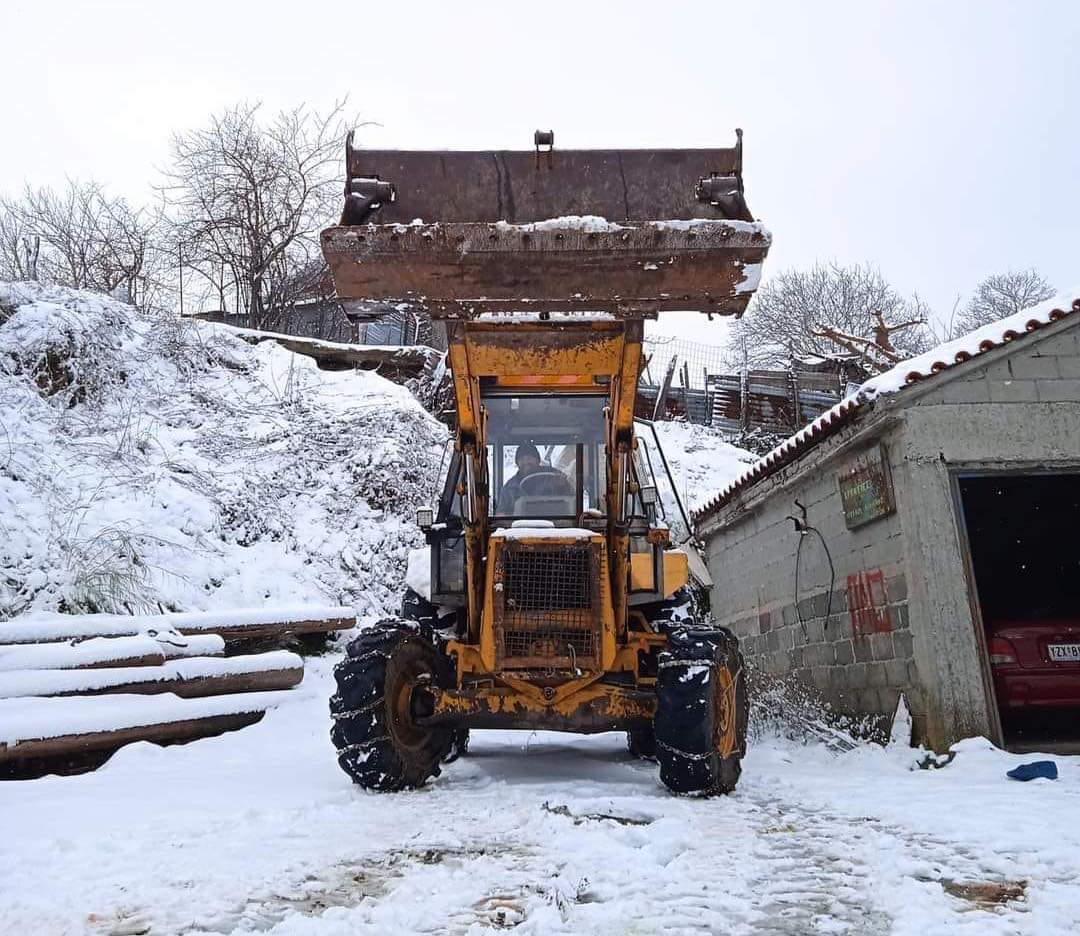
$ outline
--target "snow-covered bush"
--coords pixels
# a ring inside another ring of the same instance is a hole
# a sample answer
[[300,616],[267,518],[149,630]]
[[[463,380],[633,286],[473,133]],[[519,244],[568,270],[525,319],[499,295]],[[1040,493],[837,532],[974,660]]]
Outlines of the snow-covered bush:
[[0,307],[9,310],[2,318],[0,334],[0,366],[8,375],[28,377],[43,396],[55,398],[59,404],[70,407],[89,399],[99,403],[114,385],[123,381],[125,375],[120,352],[130,333],[126,318],[116,305],[99,303],[88,294],[55,287],[42,287],[37,284],[0,285]]
[[423,541],[411,520],[413,507],[430,498],[446,432],[405,390],[372,373],[322,373],[313,362],[268,342],[252,348],[223,327],[150,315],[101,295],[33,284],[0,285],[0,422],[0,620],[25,610],[104,611],[222,608],[311,601],[353,604],[361,614],[387,613],[398,604],[408,550]]

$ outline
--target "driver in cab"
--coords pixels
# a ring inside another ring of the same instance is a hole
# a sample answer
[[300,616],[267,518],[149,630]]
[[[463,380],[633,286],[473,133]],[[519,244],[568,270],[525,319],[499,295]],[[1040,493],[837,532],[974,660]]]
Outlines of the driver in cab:
[[[515,455],[517,471],[502,487],[498,500],[497,513],[504,516],[513,515],[515,511],[515,503],[518,498],[530,494],[546,494],[567,495],[573,493],[573,486],[562,472],[552,467],[542,465],[540,454],[536,446],[530,443],[518,445]],[[523,482],[531,476],[535,476],[534,481],[523,487]]]

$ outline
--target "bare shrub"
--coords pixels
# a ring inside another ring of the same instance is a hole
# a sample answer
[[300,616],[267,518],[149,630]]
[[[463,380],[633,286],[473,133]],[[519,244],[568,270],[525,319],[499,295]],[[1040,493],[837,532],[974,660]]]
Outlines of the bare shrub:
[[122,527],[106,527],[85,540],[77,539],[69,543],[67,567],[71,577],[71,583],[66,602],[69,612],[110,613],[138,613],[154,610],[154,586],[151,571],[141,556],[142,537]]

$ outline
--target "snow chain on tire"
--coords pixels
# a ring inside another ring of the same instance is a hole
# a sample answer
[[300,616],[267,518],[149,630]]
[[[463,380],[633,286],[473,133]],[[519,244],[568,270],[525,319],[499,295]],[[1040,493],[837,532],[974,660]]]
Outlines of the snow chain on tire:
[[449,686],[454,681],[451,663],[436,645],[433,634],[415,621],[386,618],[365,631],[349,644],[345,658],[334,668],[337,690],[330,700],[331,738],[337,752],[339,765],[358,784],[371,790],[392,791],[419,786],[440,773],[440,764],[451,752],[457,734],[453,728],[418,726],[400,714],[409,679],[429,678],[438,685]]
[[657,744],[655,734],[651,724],[646,727],[627,731],[627,744],[629,752],[633,757],[655,761]]
[[736,786],[741,770],[741,759],[745,752],[748,715],[748,703],[743,662],[735,636],[724,627],[682,626],[672,630],[658,664],[658,701],[654,724],[657,756],[662,781],[673,791],[708,795],[731,792]]

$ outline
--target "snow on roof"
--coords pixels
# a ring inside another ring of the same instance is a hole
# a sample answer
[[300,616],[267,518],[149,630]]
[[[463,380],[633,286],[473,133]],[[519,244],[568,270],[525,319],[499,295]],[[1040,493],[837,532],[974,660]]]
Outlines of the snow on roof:
[[891,369],[863,383],[861,387],[758,460],[694,513],[693,520],[698,523],[714,514],[740,491],[799,457],[808,449],[867,411],[879,397],[898,393],[995,348],[1022,337],[1069,315],[1080,312],[1080,286],[1033,307],[983,326],[958,338],[945,342],[923,354],[900,362]]

